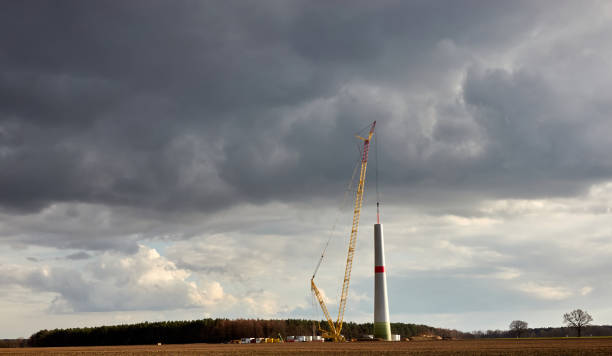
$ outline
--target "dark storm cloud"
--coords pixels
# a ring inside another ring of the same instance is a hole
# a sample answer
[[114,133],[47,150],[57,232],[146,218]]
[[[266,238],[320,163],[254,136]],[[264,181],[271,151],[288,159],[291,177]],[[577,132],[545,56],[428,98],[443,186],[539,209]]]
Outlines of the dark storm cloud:
[[577,189],[584,189],[591,183],[612,177],[612,161],[606,154],[610,147],[608,141],[592,133],[595,127],[610,133],[609,115],[588,107],[590,101],[559,95],[555,83],[544,77],[528,71],[509,72],[501,70],[479,72],[469,71],[464,87],[464,98],[486,139],[486,157],[479,165],[486,164],[480,173],[484,175],[496,172],[494,176],[498,183],[495,188],[517,196],[537,196],[541,194],[563,195],[572,193]]
[[[419,191],[465,189],[514,195],[527,189],[532,194],[554,194],[611,176],[609,160],[595,161],[606,148],[588,146],[589,129],[565,121],[558,123],[550,111],[565,95],[553,91],[554,80],[526,72],[508,73],[485,68],[466,72],[462,97],[411,106],[410,97],[424,92],[448,95],[448,74],[460,73],[472,63],[467,51],[487,54],[519,42],[527,32],[549,20],[541,10],[544,4],[520,3],[507,4],[406,2],[353,2],[348,8],[345,2],[312,3],[308,2],[94,2],[65,1],[61,2],[22,2],[1,5],[0,23],[0,205],[10,211],[30,212],[57,202],[86,202],[179,212],[186,210],[215,211],[241,202],[292,201],[334,192],[346,179],[356,156],[352,134],[375,119],[380,120],[382,158],[389,190],[415,189]],[[397,114],[390,108],[389,93],[407,101],[408,109]],[[430,133],[420,124],[429,108],[438,112]],[[553,178],[558,187],[543,184]],[[459,148],[476,146],[475,153]]]
[[88,259],[92,257],[91,255],[85,252],[81,251],[80,252],[74,253],[66,256],[65,258],[69,260],[79,260]]

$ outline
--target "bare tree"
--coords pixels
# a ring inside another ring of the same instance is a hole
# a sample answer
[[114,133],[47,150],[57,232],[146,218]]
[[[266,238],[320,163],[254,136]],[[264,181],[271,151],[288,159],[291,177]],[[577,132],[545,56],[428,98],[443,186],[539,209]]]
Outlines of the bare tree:
[[579,337],[581,337],[581,331],[583,327],[589,325],[594,319],[587,312],[580,309],[577,309],[569,313],[564,314],[563,318],[564,323],[571,327],[576,328]]
[[511,332],[514,332],[517,337],[520,337],[523,332],[527,330],[528,324],[527,322],[520,320],[515,320],[510,323],[509,327]]

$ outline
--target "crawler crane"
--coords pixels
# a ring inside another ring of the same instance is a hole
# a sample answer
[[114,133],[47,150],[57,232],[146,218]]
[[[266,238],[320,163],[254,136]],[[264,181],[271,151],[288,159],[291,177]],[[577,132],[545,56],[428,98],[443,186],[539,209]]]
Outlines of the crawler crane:
[[342,342],[347,340],[341,335],[343,323],[343,319],[347,301],[349,284],[350,280],[358,230],[360,214],[362,205],[365,184],[369,147],[375,129],[376,121],[371,124],[367,138],[356,136],[363,141],[363,146],[361,154],[361,165],[358,185],[354,203],[354,211],[349,243],[344,277],[337,320],[333,322],[321,293],[315,284],[314,279],[324,257],[323,252],[311,279],[311,290],[316,297],[326,318],[330,330],[319,329],[324,338],[332,339],[336,342]]

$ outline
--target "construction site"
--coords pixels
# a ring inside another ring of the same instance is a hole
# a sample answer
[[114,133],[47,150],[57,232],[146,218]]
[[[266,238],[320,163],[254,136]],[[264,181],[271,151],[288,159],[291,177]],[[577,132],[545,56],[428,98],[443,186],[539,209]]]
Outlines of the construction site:
[[[347,306],[353,261],[354,261],[364,194],[370,146],[375,133],[376,120],[369,127],[366,137],[356,136],[359,140],[363,141],[360,152],[359,174],[357,180],[357,186],[354,192],[353,214],[344,274],[338,308],[337,320],[333,321],[323,296],[316,284],[315,279],[323,261],[329,244],[329,239],[325,246],[310,281],[311,290],[319,304],[327,323],[327,328],[323,328],[319,325],[318,330],[322,338],[336,342],[342,342],[347,341],[342,333],[345,311]],[[375,258],[374,265],[374,332],[371,338],[384,341],[399,340],[399,335],[392,336],[390,326],[384,253],[383,229],[380,220],[380,205],[377,181],[376,223],[374,227],[374,254]],[[349,187],[354,183],[352,178]]]
[[[383,227],[380,214],[380,195],[378,191],[378,181],[376,181],[376,222],[373,226],[374,266],[374,287],[373,334],[364,335],[360,338],[347,339],[342,332],[345,313],[349,299],[349,290],[351,275],[356,249],[365,190],[370,149],[375,135],[376,120],[367,127],[365,136],[355,135],[358,140],[362,141],[359,150],[359,162],[356,166],[348,185],[347,192],[353,193],[352,214],[346,261],[338,306],[338,313],[336,319],[332,318],[323,294],[316,285],[315,280],[326,255],[332,236],[330,235],[324,247],[310,280],[311,292],[318,303],[327,325],[313,325],[313,335],[288,336],[284,339],[279,334],[278,337],[260,338],[251,337],[232,341],[241,344],[258,343],[302,342],[342,342],[362,340],[391,341],[401,341],[401,335],[391,333],[391,328],[389,315],[384,247]],[[378,172],[376,172],[376,180],[378,180]]]

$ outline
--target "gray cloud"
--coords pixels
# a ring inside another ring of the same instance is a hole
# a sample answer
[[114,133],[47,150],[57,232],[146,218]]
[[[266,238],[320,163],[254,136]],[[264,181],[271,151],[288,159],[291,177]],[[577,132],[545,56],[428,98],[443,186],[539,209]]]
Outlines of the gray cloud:
[[73,253],[66,256],[65,258],[69,260],[79,260],[88,259],[92,257],[91,255],[83,251],[78,252],[74,253]]
[[[213,211],[243,202],[296,201],[315,195],[324,196],[338,187],[351,167],[352,133],[374,119],[380,120],[381,146],[388,189],[450,189],[467,186],[473,190],[514,195],[523,192],[553,194],[567,191],[565,181],[575,189],[610,176],[609,164],[582,158],[599,155],[584,145],[556,152],[559,161],[546,155],[575,133],[571,124],[559,124],[554,104],[572,94],[554,92],[555,78],[541,79],[536,68],[512,73],[492,68],[466,72],[468,67],[498,48],[517,43],[536,28],[551,25],[556,16],[566,16],[568,5],[551,14],[537,11],[544,5],[527,2],[510,6],[389,2],[384,6],[356,2],[349,10],[341,2],[314,6],[306,2],[228,2],[223,4],[184,2],[170,6],[162,2],[104,5],[67,2],[61,5],[12,4],[4,12],[0,82],[0,187],[4,187],[0,204],[10,211],[34,211],[55,202],[83,202],[129,206],[147,209]],[[558,176],[556,188],[544,192],[524,186]],[[463,96],[448,89],[464,72]],[[510,179],[504,170],[522,171],[525,179]],[[549,117],[543,128],[532,126],[544,116]],[[579,167],[560,158],[574,156]],[[437,97],[435,93],[450,94],[450,100]],[[470,151],[481,148],[487,151],[479,156]],[[419,91],[427,93],[428,99],[418,99]]]
[[[336,203],[358,158],[355,132],[378,119],[379,169],[390,266],[393,295],[417,302],[392,306],[403,313],[473,311],[489,300],[504,300],[507,305],[542,310],[547,303],[558,309],[584,301],[612,316],[599,296],[608,294],[609,234],[601,227],[610,208],[606,184],[612,176],[610,102],[608,93],[612,91],[609,3],[601,2],[517,1],[508,3],[399,1],[381,2],[355,1],[348,8],[345,2],[270,1],[85,3],[77,1],[43,4],[27,1],[4,5],[0,15],[0,243],[11,248],[4,258],[21,264],[27,254],[29,265],[0,265],[0,283],[11,286],[10,300],[20,300],[24,289],[40,301],[52,294],[54,312],[157,310],[208,307],[206,293],[217,288],[210,281],[219,280],[234,306],[222,312],[234,315],[305,317],[309,302],[306,281],[334,219]],[[346,315],[369,320],[370,256],[364,241],[354,273],[355,308]],[[151,271],[170,274],[169,283],[135,285]],[[471,287],[458,293],[456,304],[438,286]],[[332,295],[337,281],[330,271],[319,282]],[[365,205],[372,207],[374,163],[372,159]],[[329,269],[342,271],[344,256],[327,260]],[[143,244],[157,248],[164,257],[149,259]],[[372,208],[364,209],[363,222],[373,221]],[[582,242],[592,251],[574,257]]]

